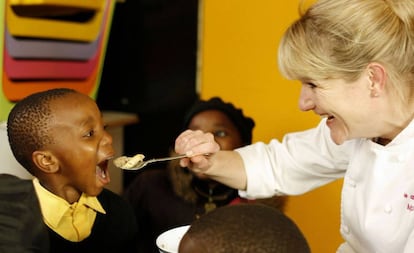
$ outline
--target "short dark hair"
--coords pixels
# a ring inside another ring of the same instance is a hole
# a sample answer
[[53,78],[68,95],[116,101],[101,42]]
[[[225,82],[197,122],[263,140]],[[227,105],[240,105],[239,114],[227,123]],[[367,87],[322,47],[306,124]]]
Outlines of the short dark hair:
[[46,145],[55,142],[49,134],[49,123],[53,116],[51,113],[50,103],[56,99],[71,93],[76,93],[76,91],[72,89],[62,88],[57,88],[32,94],[17,102],[9,114],[7,124],[7,131],[9,144],[13,154],[17,161],[32,174],[34,166],[33,162],[31,158],[33,152],[41,148]]
[[193,222],[186,234],[191,241],[200,246],[204,245],[208,245],[208,252],[225,253],[251,252],[260,253],[310,253],[310,248],[304,236],[296,224],[280,210],[260,204],[248,203],[250,204],[239,204],[226,206],[218,208],[202,216]]
[[186,129],[190,123],[191,119],[197,114],[203,111],[210,110],[217,110],[222,112],[229,117],[230,120],[232,121],[239,131],[242,139],[243,145],[251,144],[252,140],[252,131],[255,125],[255,123],[253,119],[244,115],[242,109],[236,108],[232,103],[228,103],[224,102],[221,98],[217,97],[213,97],[208,100],[199,100],[194,103],[186,114],[184,120],[184,128]]

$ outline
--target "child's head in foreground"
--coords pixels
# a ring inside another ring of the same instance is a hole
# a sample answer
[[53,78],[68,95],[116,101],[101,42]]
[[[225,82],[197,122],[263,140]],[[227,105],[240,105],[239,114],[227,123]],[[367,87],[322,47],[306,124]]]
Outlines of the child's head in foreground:
[[182,239],[179,246],[179,253],[253,253],[309,253],[310,251],[307,241],[295,223],[286,216],[280,210],[259,204],[237,204],[219,208],[201,217],[192,223],[191,226]]
[[17,161],[39,180],[42,185],[51,192],[65,199],[70,203],[78,200],[83,191],[91,197],[99,194],[105,185],[109,183],[108,160],[113,157],[112,137],[106,132],[101,113],[93,99],[86,95],[71,89],[59,88],[33,94],[19,101],[12,109],[9,115],[7,125],[8,136],[11,149]]

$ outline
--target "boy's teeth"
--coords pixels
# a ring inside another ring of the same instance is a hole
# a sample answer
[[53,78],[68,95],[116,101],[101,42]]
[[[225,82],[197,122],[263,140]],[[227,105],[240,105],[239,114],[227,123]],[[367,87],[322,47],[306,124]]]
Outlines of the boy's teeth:
[[99,173],[102,178],[106,178],[106,174],[104,170],[103,170],[98,166],[96,166],[97,172]]

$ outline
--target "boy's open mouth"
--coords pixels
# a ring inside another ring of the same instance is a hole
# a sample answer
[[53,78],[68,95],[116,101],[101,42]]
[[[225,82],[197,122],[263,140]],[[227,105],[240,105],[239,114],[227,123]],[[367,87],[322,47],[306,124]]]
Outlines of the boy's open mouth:
[[104,160],[103,162],[99,163],[96,167],[96,174],[102,183],[107,184],[111,181],[110,180],[108,168],[108,160]]

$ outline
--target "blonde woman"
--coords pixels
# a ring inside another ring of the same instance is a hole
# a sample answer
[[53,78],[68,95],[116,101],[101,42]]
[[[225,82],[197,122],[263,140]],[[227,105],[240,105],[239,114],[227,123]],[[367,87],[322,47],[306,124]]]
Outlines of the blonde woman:
[[257,143],[232,151],[220,151],[211,134],[200,131],[185,131],[176,139],[175,152],[186,153],[193,157],[180,160],[180,164],[228,185],[240,189],[241,196],[262,197],[284,194],[302,194],[340,178],[344,178],[342,194],[340,231],[345,241],[336,252],[414,252],[414,59],[414,0],[320,0],[313,5],[295,22],[288,28],[281,41],[278,58],[280,70],[287,78],[301,81],[302,85],[299,104],[301,110],[314,112],[324,118],[317,127],[304,132],[287,134],[282,141],[274,140],[267,144]]

